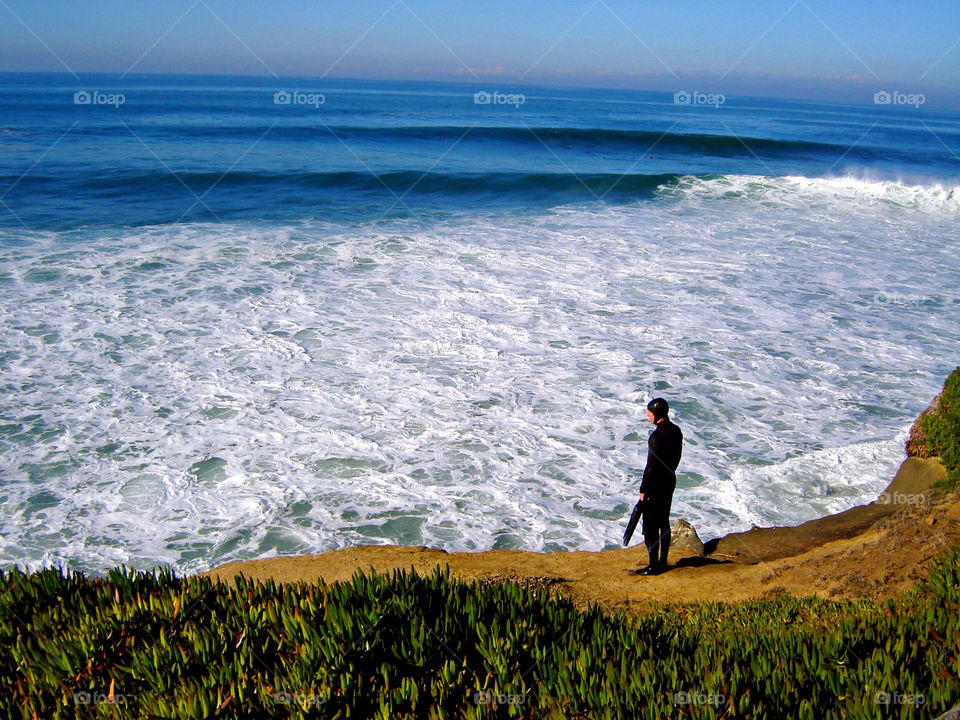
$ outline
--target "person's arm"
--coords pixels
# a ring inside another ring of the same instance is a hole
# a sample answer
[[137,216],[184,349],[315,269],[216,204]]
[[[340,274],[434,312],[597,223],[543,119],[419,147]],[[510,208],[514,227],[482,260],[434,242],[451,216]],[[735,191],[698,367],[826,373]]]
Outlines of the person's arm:
[[645,494],[649,492],[651,488],[652,478],[657,460],[660,443],[660,439],[656,430],[648,438],[648,452],[647,459],[642,478],[640,488],[640,500],[644,498]]

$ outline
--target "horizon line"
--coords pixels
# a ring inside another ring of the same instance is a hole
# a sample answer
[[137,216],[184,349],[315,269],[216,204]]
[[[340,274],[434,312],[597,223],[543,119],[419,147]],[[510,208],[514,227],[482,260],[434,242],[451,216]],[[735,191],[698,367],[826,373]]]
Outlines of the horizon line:
[[[275,80],[294,79],[303,80],[411,84],[438,84],[477,87],[498,82],[505,86],[556,89],[662,94],[668,95],[680,91],[689,91],[688,87],[677,90],[554,82],[519,82],[502,79],[485,81],[413,78],[357,77],[322,75],[299,75],[295,74],[274,76],[269,74],[218,72],[158,72],[154,71],[123,73],[116,71],[81,71],[74,73],[61,70],[0,70],[0,76],[18,75],[22,76],[35,75],[78,77],[85,75],[117,76],[118,78],[139,77],[239,78],[263,80]],[[875,106],[890,109],[905,110],[897,107],[850,99],[844,101],[800,95],[794,96],[730,92],[718,94],[736,98],[793,102],[805,102],[828,105],[863,107]],[[933,103],[938,110],[960,111],[960,93],[952,101],[944,99]],[[838,90],[845,85],[862,85],[865,81],[859,80],[836,80],[824,88]],[[901,92],[892,83],[887,91]],[[802,78],[808,82],[818,80],[815,78]],[[774,82],[774,77],[763,76]]]

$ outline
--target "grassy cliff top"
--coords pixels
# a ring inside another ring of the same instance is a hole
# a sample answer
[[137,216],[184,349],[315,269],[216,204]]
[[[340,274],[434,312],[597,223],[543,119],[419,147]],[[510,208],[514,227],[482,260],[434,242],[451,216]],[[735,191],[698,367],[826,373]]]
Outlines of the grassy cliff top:
[[960,367],[957,367],[946,380],[942,391],[928,408],[917,419],[912,428],[907,444],[907,455],[925,458],[939,457],[947,471],[947,476],[939,485],[940,489],[960,489]]

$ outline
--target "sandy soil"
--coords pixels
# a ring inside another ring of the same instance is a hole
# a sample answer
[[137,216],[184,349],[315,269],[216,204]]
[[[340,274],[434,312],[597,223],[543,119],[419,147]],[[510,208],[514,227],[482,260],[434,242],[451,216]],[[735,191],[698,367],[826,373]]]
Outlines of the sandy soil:
[[931,491],[931,484],[946,473],[937,459],[907,458],[889,487],[875,502],[794,527],[756,529],[709,541],[701,553],[698,543],[675,542],[670,551],[670,570],[660,576],[638,576],[631,572],[646,563],[646,552],[638,538],[630,549],[594,552],[538,553],[522,551],[491,551],[475,553],[452,553],[423,547],[357,546],[315,555],[273,558],[225,564],[205,574],[226,580],[241,572],[251,578],[287,582],[323,580],[328,583],[348,579],[358,569],[383,571],[414,567],[420,573],[429,573],[437,566],[448,566],[452,576],[485,582],[513,579],[556,589],[583,607],[595,602],[606,611],[637,611],[652,602],[730,601],[764,597],[784,591],[800,596],[815,595],[830,598],[883,598],[913,586],[918,578],[925,576],[934,557],[960,542],[960,496]]

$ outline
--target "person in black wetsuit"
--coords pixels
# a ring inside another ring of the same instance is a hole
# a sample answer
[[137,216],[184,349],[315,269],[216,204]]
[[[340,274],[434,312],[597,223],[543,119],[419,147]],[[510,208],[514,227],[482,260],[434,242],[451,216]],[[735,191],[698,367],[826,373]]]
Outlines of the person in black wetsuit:
[[669,513],[676,484],[676,469],[681,458],[683,436],[679,427],[668,419],[668,403],[662,398],[655,398],[647,405],[647,418],[656,426],[648,441],[648,454],[640,488],[640,498],[643,502],[642,530],[650,564],[636,572],[642,575],[656,575],[666,571],[670,537]]

